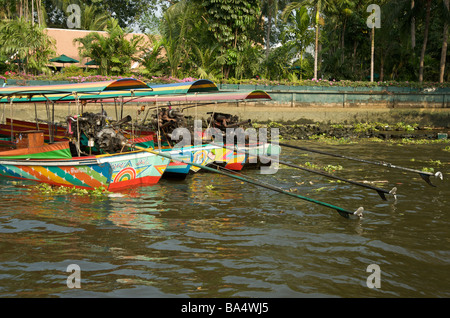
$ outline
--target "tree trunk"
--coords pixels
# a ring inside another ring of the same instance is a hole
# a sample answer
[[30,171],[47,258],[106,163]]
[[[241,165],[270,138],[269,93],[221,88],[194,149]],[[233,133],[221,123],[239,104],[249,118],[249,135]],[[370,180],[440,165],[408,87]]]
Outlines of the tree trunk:
[[[444,82],[444,78],[446,59],[447,52],[448,32],[448,24],[446,19],[444,22],[443,39],[441,52],[440,69],[440,73],[439,82],[442,83]],[[444,0],[445,8],[446,6],[447,11],[449,11],[449,0]]]
[[422,83],[423,81],[424,57],[425,58],[426,47],[428,38],[428,34],[430,21],[430,14],[431,0],[427,0],[426,9],[426,18],[424,35],[424,39],[422,48],[421,52],[419,70],[419,82]]
[[374,74],[374,43],[375,27],[372,28],[371,37],[371,68],[370,81],[373,82]]
[[357,46],[358,42],[356,41],[354,41],[353,52],[353,57],[352,68],[352,72],[353,74],[356,68],[356,58]]
[[345,44],[345,39],[346,21],[347,19],[345,18],[342,31],[341,42],[341,63],[344,64],[345,58],[345,48],[344,50]]
[[317,3],[316,21],[316,25],[315,44],[314,63],[314,78],[317,79],[318,69],[318,62],[319,36],[319,21],[321,5],[321,1],[319,0]]
[[37,17],[37,21],[39,26],[42,26],[42,9],[41,0],[36,0],[36,5]]
[[300,78],[301,82],[303,79],[303,75],[302,77],[303,71],[303,57],[304,49],[301,50],[300,59]]
[[[414,49],[416,44],[415,33],[415,18],[416,17],[412,16],[411,21],[411,46],[414,51]],[[414,9],[415,4],[414,1],[415,0],[411,0],[411,9]]]
[[266,58],[268,58],[270,50],[270,37],[271,29],[272,19],[272,15],[270,10],[269,8],[268,18],[268,22],[266,36]]

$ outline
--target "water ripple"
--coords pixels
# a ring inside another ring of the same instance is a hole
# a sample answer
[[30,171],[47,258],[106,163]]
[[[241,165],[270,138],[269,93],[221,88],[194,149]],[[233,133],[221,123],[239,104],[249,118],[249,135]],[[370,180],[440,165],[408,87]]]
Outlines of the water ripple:
[[[338,215],[334,210],[210,173],[192,175],[182,182],[163,180],[155,186],[132,189],[122,195],[100,198],[58,195],[49,196],[33,191],[31,184],[0,179],[0,297],[308,297],[450,297],[447,266],[450,261],[448,230],[450,223],[448,210],[450,194],[449,172],[442,169],[447,178],[436,188],[429,187],[417,176],[396,171],[317,155],[302,155],[298,152],[284,149],[285,160],[299,164],[308,161],[319,165],[340,164],[344,167],[337,174],[354,180],[371,182],[387,189],[398,186],[398,201],[381,201],[376,192],[346,184],[335,183],[323,177],[284,167],[275,175],[260,175],[258,169],[242,172],[247,175],[312,198],[353,210],[362,205],[366,211],[362,220],[347,220]],[[348,153],[356,157],[390,161],[400,165],[419,165],[430,159],[448,163],[448,154],[442,151],[442,145],[420,145],[397,147],[372,143],[341,146],[328,145],[323,149]],[[82,289],[68,289],[66,284],[68,264],[78,264],[82,271]],[[367,268],[372,263],[381,267],[381,289],[375,290],[367,287]],[[308,142],[311,147],[324,146]]]

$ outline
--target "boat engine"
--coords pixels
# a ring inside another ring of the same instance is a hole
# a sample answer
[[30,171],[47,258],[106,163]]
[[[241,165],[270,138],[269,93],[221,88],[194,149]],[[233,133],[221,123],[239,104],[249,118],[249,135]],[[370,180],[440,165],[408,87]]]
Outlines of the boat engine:
[[230,114],[213,112],[207,112],[210,116],[207,121],[209,126],[215,128],[217,128],[225,132],[226,128],[236,128],[245,125],[249,125],[251,124],[251,120],[243,121],[239,122],[239,118],[238,116],[234,116]]
[[121,152],[124,146],[127,142],[127,139],[120,130],[110,126],[111,127],[104,127],[97,133],[96,137],[96,141],[100,149],[108,153]]
[[179,127],[184,127],[184,117],[183,113],[175,109],[171,109],[161,108],[158,113],[154,113],[152,122],[156,129],[158,124],[158,118],[159,120],[159,129],[163,129],[167,132],[171,132],[175,129]]
[[152,117],[149,121],[146,128],[156,132],[160,129],[163,140],[165,136],[170,139],[173,131],[177,128],[186,127],[185,117],[182,112],[176,109],[166,108],[163,107],[153,113]]
[[[71,116],[67,117],[69,134],[76,140],[78,140],[80,144],[84,148],[88,147],[90,154],[93,147],[104,152],[109,153],[121,152],[124,145],[127,141],[127,139],[121,129],[121,126],[133,120],[130,115],[118,121],[111,121],[107,120],[106,112],[96,114],[87,112],[78,117],[73,117]],[[75,126],[73,129],[71,125]]]

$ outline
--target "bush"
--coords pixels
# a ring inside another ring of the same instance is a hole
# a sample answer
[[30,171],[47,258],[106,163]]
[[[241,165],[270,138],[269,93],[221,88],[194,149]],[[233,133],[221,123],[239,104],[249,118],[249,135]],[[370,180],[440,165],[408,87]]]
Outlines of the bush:
[[[338,81],[332,80],[313,79],[292,81],[286,80],[278,80],[258,79],[254,78],[250,79],[242,79],[230,78],[228,79],[220,79],[215,83],[230,84],[245,84],[267,86],[287,85],[290,86],[314,86],[337,87],[408,87],[420,89],[427,88],[446,88],[450,87],[450,82],[439,83],[437,82],[406,82],[388,81],[379,82],[358,81],[342,80]],[[42,75],[34,75],[21,73],[5,72],[4,76],[6,79],[10,78],[14,79],[31,80],[51,80],[81,82],[104,81],[128,77],[133,77],[146,82],[159,83],[163,84],[168,83],[177,83],[195,81],[197,78],[189,77],[181,79],[169,76],[152,76],[149,78],[138,73],[134,74],[125,74],[121,76],[112,76],[94,75],[76,66],[66,67],[64,73],[59,73],[52,75],[40,74]]]
[[71,66],[63,68],[63,72],[64,76],[68,77],[79,76],[84,76],[86,75],[83,69],[75,65],[71,65]]

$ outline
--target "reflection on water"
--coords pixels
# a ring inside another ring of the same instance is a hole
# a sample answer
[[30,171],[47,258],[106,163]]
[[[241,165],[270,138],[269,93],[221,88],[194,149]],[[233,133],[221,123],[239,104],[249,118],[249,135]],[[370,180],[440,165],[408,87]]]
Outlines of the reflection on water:
[[[363,143],[344,145],[325,145],[304,141],[301,145],[378,161],[382,160],[413,168],[433,167],[444,173],[444,181],[436,180],[437,188],[430,187],[417,175],[402,172],[288,149],[283,149],[283,160],[298,164],[309,162],[321,165],[340,165],[344,168],[334,173],[340,176],[366,182],[389,190],[398,186],[398,201],[382,201],[376,192],[283,166],[276,175],[260,175],[256,169],[242,172],[247,175],[315,199],[353,210],[363,205],[366,211],[364,219],[351,221],[341,217],[333,210],[212,173],[197,173],[183,181],[163,180],[155,186],[131,189],[120,196],[96,197],[68,195],[46,195],[32,189],[33,183],[0,179],[0,297],[172,297],[313,297],[317,296],[346,297],[449,297],[448,264],[450,260],[449,241],[449,154],[442,144],[420,145],[387,145],[379,143]],[[82,289],[69,289],[66,285],[68,264],[78,264],[82,271]],[[368,289],[366,267],[371,264],[378,264],[382,272],[380,289]]]

